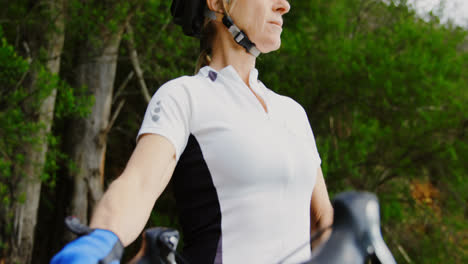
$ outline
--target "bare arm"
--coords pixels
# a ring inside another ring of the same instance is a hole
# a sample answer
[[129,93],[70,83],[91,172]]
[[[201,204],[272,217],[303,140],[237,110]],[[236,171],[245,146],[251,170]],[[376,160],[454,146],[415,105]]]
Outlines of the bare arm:
[[91,220],[90,227],[95,228],[107,229],[113,231],[120,239],[125,246],[134,241],[138,236],[147,222],[155,202],[167,185],[172,175],[176,164],[175,153],[175,149],[171,142],[162,136],[153,134],[145,134],[140,138],[134,151],[122,175],[113,182],[97,205]]
[[[333,221],[333,208],[330,201],[321,168],[319,166],[317,173],[317,177],[316,182],[311,199],[310,213],[311,217],[311,232],[313,233],[321,229],[332,225]],[[331,233],[330,231],[327,231],[315,243],[312,243],[313,248],[314,247],[327,239]]]

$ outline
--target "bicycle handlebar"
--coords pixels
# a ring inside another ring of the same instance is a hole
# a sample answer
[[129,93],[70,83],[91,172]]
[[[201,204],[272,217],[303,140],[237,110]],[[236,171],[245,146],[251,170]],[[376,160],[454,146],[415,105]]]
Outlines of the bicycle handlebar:
[[[380,218],[378,201],[376,195],[366,192],[346,192],[338,195],[333,199],[332,204],[334,208],[334,221],[330,238],[318,248],[312,251],[312,258],[301,264],[360,264],[364,263],[368,260],[375,264],[397,264],[382,237],[380,229]],[[144,237],[146,241],[142,245],[142,252],[147,252],[141,259],[135,258],[133,263],[142,264],[150,263],[157,264],[175,264],[174,256],[176,243],[169,243],[169,240],[178,241],[178,232],[173,229],[156,228],[145,231]],[[151,258],[152,262],[145,262]],[[166,248],[165,252],[160,248]]]
[[[312,251],[312,255],[311,259],[300,264],[360,264],[367,263],[368,260],[375,264],[397,264],[382,237],[380,227],[380,218],[378,201],[376,195],[366,192],[346,192],[338,195],[333,199],[332,203],[334,210],[334,221],[332,227],[332,232],[328,240]],[[188,263],[175,251],[179,240],[179,234],[177,230],[163,227],[158,227],[145,230],[143,237],[143,242],[140,250],[130,263],[139,264],[176,264],[176,258],[183,263]],[[71,231],[79,235],[85,235],[90,233],[92,229],[79,223],[79,220],[75,218],[66,218],[66,224]],[[283,260],[286,260],[295,253],[293,253]],[[123,255],[119,252],[118,259]]]

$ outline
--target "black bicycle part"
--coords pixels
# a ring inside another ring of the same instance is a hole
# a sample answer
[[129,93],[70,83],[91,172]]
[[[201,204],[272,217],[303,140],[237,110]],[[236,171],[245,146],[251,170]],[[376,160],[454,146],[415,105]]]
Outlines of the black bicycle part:
[[88,234],[95,230],[81,223],[79,219],[77,217],[73,216],[67,216],[65,219],[65,224],[68,229],[73,233],[79,236],[87,235]]
[[310,264],[339,263],[348,264],[362,264],[369,260],[373,263],[378,264],[396,264],[394,258],[383,240],[380,230],[380,219],[378,202],[377,197],[373,194],[365,192],[344,192],[333,199],[334,215],[333,229],[329,239],[316,250],[312,251],[312,259],[302,264]]
[[[160,227],[155,227],[157,228],[152,228],[145,231],[144,235],[146,242],[146,246],[145,251],[143,257],[136,262],[138,264],[168,264],[175,263],[175,259],[176,257],[180,258],[175,251],[179,240],[179,232],[175,229]],[[186,262],[185,260],[181,259],[181,262]]]

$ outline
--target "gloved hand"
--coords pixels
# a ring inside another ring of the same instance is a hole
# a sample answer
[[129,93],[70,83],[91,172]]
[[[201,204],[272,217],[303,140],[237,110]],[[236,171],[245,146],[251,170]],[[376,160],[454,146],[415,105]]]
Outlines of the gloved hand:
[[90,233],[75,240],[66,245],[60,252],[53,257],[50,263],[53,264],[98,264],[119,264],[123,253],[123,245],[117,236],[112,231],[101,229],[95,229]]

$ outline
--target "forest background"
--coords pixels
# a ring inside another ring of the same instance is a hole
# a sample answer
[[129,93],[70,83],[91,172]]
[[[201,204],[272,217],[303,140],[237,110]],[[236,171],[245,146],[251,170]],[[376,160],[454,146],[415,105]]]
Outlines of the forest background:
[[[257,62],[261,80],[274,91],[292,97],[306,109],[322,160],[322,167],[331,197],[345,190],[364,190],[376,193],[380,199],[383,234],[398,263],[468,263],[468,45],[467,30],[449,23],[442,24],[434,14],[423,20],[404,1],[352,0],[291,1],[292,10],[285,18],[282,48],[277,52],[260,56]],[[72,236],[64,229],[63,218],[71,214],[88,221],[93,208],[110,182],[122,172],[135,144],[135,138],[151,95],[166,81],[180,76],[193,74],[199,49],[197,40],[187,37],[172,22],[169,10],[171,1],[145,0],[0,0],[2,8],[0,12],[0,263],[46,263]],[[148,226],[178,226],[174,199],[170,185],[154,207]],[[125,258],[134,254],[139,245],[137,241],[128,248]]]

